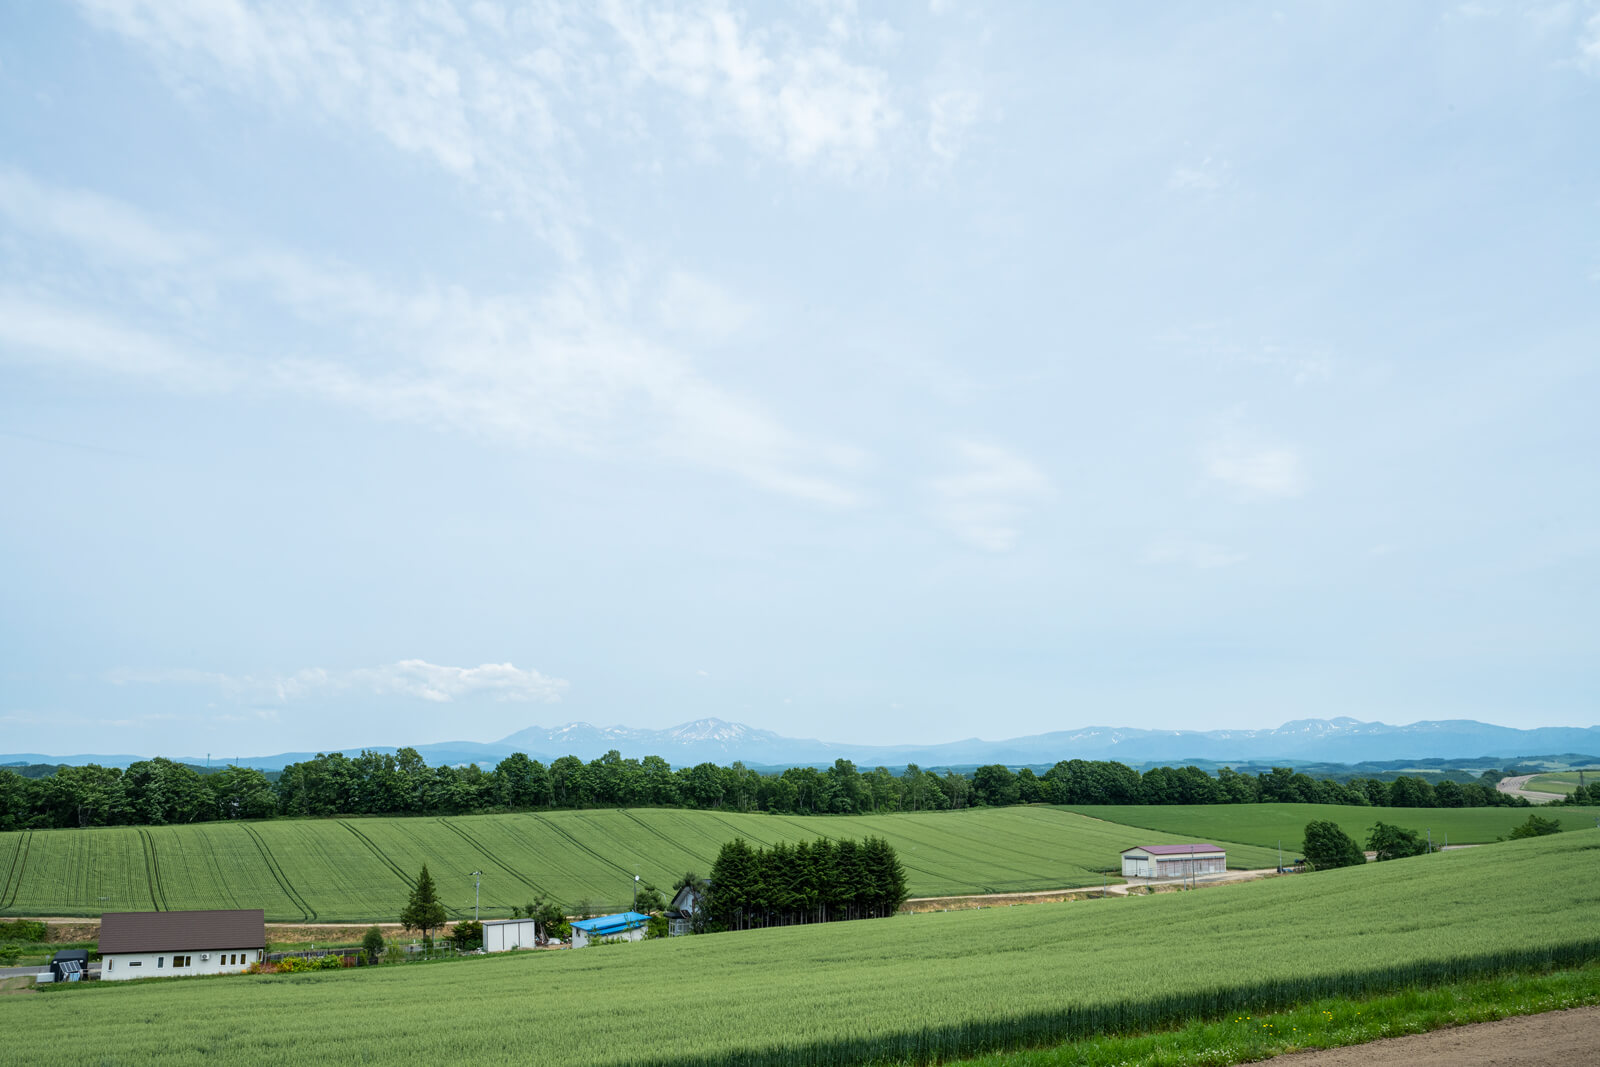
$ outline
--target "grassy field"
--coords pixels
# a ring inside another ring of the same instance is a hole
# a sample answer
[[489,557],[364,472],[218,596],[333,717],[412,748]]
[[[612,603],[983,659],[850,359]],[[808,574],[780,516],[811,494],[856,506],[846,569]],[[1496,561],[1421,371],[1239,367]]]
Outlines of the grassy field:
[[[1564,771],[1542,774],[1530,780],[1524,788],[1530,791],[1553,793],[1565,795],[1571,794],[1579,784],[1579,771]],[[1583,775],[1582,785],[1591,786],[1600,783],[1600,771],[1585,771]]]
[[[1115,823],[1161,833],[1192,837],[1230,845],[1229,865],[1235,865],[1232,842],[1275,849],[1280,840],[1287,860],[1298,857],[1305,825],[1312,820],[1331,820],[1362,844],[1377,820],[1421,832],[1431,829],[1435,845],[1482,844],[1504,838],[1535,811],[1521,808],[1384,808],[1305,804],[1255,804],[1249,805],[1139,806],[1075,806],[1066,810]],[[1541,817],[1559,817],[1564,829],[1594,828],[1600,807],[1552,808],[1536,808]]]
[[1273,1011],[1325,997],[1373,995],[1521,968],[1582,964],[1600,957],[1600,831],[1590,830],[1478,849],[1215,889],[662,940],[595,950],[512,954],[438,965],[403,965],[320,974],[104,983],[0,1000],[0,1029],[16,1062],[63,1063],[81,1058],[83,1033],[94,1033],[94,1058],[106,1064],[160,1064],[462,1061],[478,1064],[837,1064],[919,1062]]
[[[539,894],[571,906],[583,901],[606,908],[629,904],[634,873],[665,889],[688,869],[706,875],[721,844],[739,835],[762,846],[813,838],[881,836],[892,842],[905,866],[912,895],[929,896],[1036,890],[1101,884],[1096,868],[1115,867],[1132,831],[1059,809],[1035,806],[937,813],[810,818],[655,809],[588,811],[433,818],[290,820],[169,827],[38,831],[0,835],[0,870],[6,877],[0,914],[70,916],[125,910],[262,907],[272,921],[358,921],[394,918],[409,892],[410,881],[426,862],[453,918],[469,917],[473,906],[472,870],[482,870],[482,915],[501,918]],[[1276,854],[1237,846],[1229,852],[1233,866],[1271,866]],[[1178,842],[1178,835],[1138,831],[1139,843]]]

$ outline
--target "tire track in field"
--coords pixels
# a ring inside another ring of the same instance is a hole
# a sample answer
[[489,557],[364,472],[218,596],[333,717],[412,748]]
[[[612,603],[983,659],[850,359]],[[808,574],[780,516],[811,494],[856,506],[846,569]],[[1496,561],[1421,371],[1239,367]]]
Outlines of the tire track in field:
[[438,819],[440,823],[463,839],[474,849],[490,862],[508,873],[542,897],[551,895],[545,888],[506,861],[482,843],[464,828],[447,822],[443,819]]
[[672,837],[661,830],[652,826],[640,819],[627,809],[617,809],[619,813],[647,832],[669,845],[683,852],[692,852],[684,843]]
[[762,838],[747,829],[740,828],[730,823],[718,813],[707,812],[711,815],[712,820],[722,825],[730,831],[737,837],[751,839],[769,848],[774,846],[776,842]]
[[410,877],[366,835],[348,822],[339,819],[339,824],[349,831],[363,844],[369,849],[376,858],[390,869],[408,886],[415,889],[416,880]]
[[579,849],[587,853],[603,864],[610,867],[631,879],[635,872],[616,863],[589,846],[568,831],[555,824],[546,818],[535,813],[530,813],[537,820],[547,826],[550,830],[568,841]]
[[153,906],[158,911],[171,910],[161,884],[154,842],[147,829],[141,827],[138,831],[143,846]]
[[256,845],[269,872],[291,902],[302,909],[302,922],[312,922],[316,920],[317,913],[309,904],[292,886],[265,842],[254,828],[242,824],[238,827],[247,834]]
[[15,853],[4,885],[0,887],[0,906],[9,907],[13,905],[20,892],[20,887],[28,853],[31,846],[33,830],[23,831],[23,836]]

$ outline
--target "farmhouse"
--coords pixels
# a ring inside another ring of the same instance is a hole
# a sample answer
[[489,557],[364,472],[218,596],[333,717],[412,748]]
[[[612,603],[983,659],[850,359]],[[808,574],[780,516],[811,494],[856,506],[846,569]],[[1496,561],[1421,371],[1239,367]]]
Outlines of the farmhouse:
[[668,936],[679,936],[692,933],[694,915],[701,903],[700,896],[692,885],[686,885],[678,890],[664,913],[668,921]]
[[101,920],[99,947],[102,959],[102,980],[125,980],[154,977],[205,974],[238,973],[262,959],[266,943],[263,909],[106,913]]
[[1226,851],[1210,843],[1192,843],[1188,844],[1139,846],[1122,850],[1122,876],[1159,879],[1173,879],[1202,874],[1224,873],[1226,869]]
[[573,948],[584,947],[592,941],[605,940],[622,940],[637,941],[643,939],[649,919],[648,915],[630,911],[618,914],[571,922]]
[[499,952],[522,948],[535,948],[537,943],[536,921],[531,918],[501,920],[486,920],[482,921],[483,935],[483,948],[485,952]]

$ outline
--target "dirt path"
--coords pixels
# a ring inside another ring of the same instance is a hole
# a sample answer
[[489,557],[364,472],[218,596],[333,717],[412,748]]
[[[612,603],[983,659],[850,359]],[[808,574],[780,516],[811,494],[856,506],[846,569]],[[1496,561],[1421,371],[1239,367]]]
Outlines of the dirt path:
[[1560,794],[1537,791],[1529,791],[1524,788],[1531,779],[1538,775],[1524,775],[1501,778],[1496,787],[1499,792],[1525,798],[1534,803],[1541,803],[1564,800],[1564,796]]
[[1295,1053],[1275,1058],[1269,1062],[1282,1067],[1543,1067],[1554,1064],[1593,1063],[1600,1048],[1600,1005],[1506,1019],[1322,1051]]
[[[1144,879],[1132,878],[1121,884],[1109,884],[1103,887],[1082,887],[1032,892],[957,895],[908,899],[901,911],[922,912],[971,909],[1033,903],[1047,903],[1096,898],[1104,896],[1126,896],[1131,889],[1147,889],[1163,890],[1184,888],[1182,879]],[[1196,887],[1243,882],[1278,875],[1275,869],[1229,871],[1225,873],[1199,876]]]

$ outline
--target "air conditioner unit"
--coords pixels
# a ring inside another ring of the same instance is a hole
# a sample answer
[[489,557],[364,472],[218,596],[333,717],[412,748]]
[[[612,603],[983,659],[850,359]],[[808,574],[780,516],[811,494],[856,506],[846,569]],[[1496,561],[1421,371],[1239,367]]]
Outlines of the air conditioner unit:
[[205,961],[209,960],[209,953],[201,953],[201,960]]

